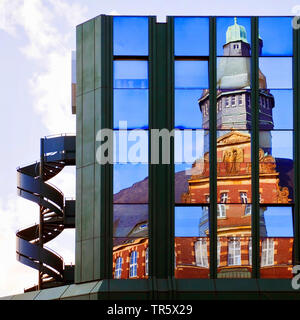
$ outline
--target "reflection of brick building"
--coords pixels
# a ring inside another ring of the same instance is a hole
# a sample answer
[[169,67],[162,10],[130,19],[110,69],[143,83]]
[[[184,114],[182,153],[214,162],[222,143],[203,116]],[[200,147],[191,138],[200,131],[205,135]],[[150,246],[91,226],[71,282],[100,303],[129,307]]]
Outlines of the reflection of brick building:
[[[218,203],[217,210],[218,220],[217,224],[218,246],[218,278],[251,278],[252,251],[251,234],[251,128],[250,51],[245,28],[237,24],[236,19],[234,24],[228,28],[224,50],[224,57],[220,58],[217,75],[217,127],[218,131],[217,150],[217,185]],[[292,170],[291,160],[285,159],[275,159],[272,155],[272,147],[271,130],[274,128],[272,110],[275,106],[274,97],[267,88],[266,77],[259,70],[260,98],[259,115],[260,137],[259,161],[260,203],[265,204],[260,210],[261,277],[268,278],[291,278],[293,238],[268,237],[264,214],[268,204],[287,204],[291,202],[293,197],[290,178]],[[209,270],[208,206],[204,205],[209,202],[209,163],[208,134],[204,133],[204,157],[195,162],[191,171],[191,175],[187,183],[187,190],[181,194],[181,203],[203,205],[203,213],[199,223],[199,237],[176,237],[175,242],[175,258],[176,262],[175,277],[180,278],[208,278]],[[145,277],[147,240],[139,238],[114,247],[114,271],[115,277],[130,277],[130,271],[133,267],[138,269],[133,274],[138,277]],[[203,117],[203,129],[209,129],[209,91],[204,89],[202,97],[198,100]],[[116,270],[120,270],[120,257],[123,265],[121,276]],[[263,44],[260,38],[260,51]],[[134,266],[137,260],[139,265]]]

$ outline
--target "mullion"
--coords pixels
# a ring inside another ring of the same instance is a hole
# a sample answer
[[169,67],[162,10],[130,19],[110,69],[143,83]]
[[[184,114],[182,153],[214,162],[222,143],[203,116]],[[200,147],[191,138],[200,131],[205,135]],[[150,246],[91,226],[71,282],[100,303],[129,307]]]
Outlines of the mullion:
[[293,143],[294,161],[294,204],[295,202],[294,211],[294,262],[293,260],[294,265],[299,265],[300,261],[300,250],[299,246],[300,240],[299,238],[300,234],[300,222],[299,193],[300,183],[299,174],[300,166],[299,168],[300,152],[299,142],[300,136],[299,124],[300,118],[300,114],[299,110],[300,106],[300,92],[299,94],[300,86],[300,65],[299,61],[300,57],[300,29],[294,29],[293,32],[293,100],[294,108],[293,112],[294,122],[294,139]]
[[209,176],[210,184],[210,199],[209,222],[210,251],[210,279],[217,279],[217,125],[216,127],[217,121],[216,102],[217,98],[216,82],[216,17],[210,17],[209,20],[209,100],[210,104],[209,113],[209,162],[210,178]]
[[260,238],[260,227],[259,184],[259,60],[259,45],[258,22],[258,17],[252,17],[251,20],[251,86],[252,89],[251,94],[251,158],[252,162],[251,171],[251,177],[252,205],[251,226],[252,240],[252,278],[260,278],[260,248],[259,244]]

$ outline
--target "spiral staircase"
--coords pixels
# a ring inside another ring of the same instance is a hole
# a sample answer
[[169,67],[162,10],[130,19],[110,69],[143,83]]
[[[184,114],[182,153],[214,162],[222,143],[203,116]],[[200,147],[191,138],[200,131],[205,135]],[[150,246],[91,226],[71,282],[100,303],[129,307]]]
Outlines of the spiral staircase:
[[41,289],[67,284],[74,282],[74,266],[65,265],[61,256],[44,246],[48,242],[55,238],[66,228],[75,228],[75,200],[66,200],[62,192],[47,181],[55,176],[66,166],[70,166],[75,165],[75,153],[76,137],[69,135],[61,135],[48,137],[41,139],[41,153],[39,162],[17,169],[17,183],[18,195],[39,205],[40,209],[40,219],[39,223],[25,229],[18,231],[16,235],[16,252],[17,260],[22,263],[39,271],[39,285],[25,290],[25,292],[34,290]]

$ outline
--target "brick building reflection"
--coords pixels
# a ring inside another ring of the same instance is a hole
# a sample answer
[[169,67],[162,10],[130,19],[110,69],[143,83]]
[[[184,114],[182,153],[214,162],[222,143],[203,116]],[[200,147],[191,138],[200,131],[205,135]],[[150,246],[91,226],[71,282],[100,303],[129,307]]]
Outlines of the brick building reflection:
[[[217,192],[218,196],[217,213],[217,260],[219,278],[250,278],[252,261],[251,220],[251,91],[250,49],[245,28],[237,23],[236,18],[234,24],[227,29],[226,42],[223,47],[225,55],[218,60],[217,81],[217,127],[218,131],[217,150]],[[260,96],[259,115],[260,142],[259,157],[260,231],[261,278],[292,278],[293,237],[269,237],[264,214],[270,205],[289,204],[293,202],[293,160],[272,157],[272,140],[271,131],[274,127],[272,110],[275,106],[274,98],[267,86],[266,77],[259,71]],[[209,144],[207,132],[204,136],[204,157],[194,163],[188,176],[181,172],[175,174],[175,183],[177,188],[176,201],[186,204],[198,204],[202,206],[202,215],[199,219],[199,237],[175,237],[175,278],[209,278],[209,230],[208,226],[209,208]],[[147,218],[145,214],[132,223],[132,228],[125,238],[116,238],[113,253],[114,278],[143,278],[148,276],[148,255]],[[209,91],[205,89],[198,103],[203,116],[203,128],[208,130],[209,118]],[[146,194],[147,190],[138,190],[138,200],[142,193]],[[120,218],[116,213],[115,222],[116,229]],[[134,188],[143,187],[144,181],[136,184]],[[260,52],[264,42],[260,38]],[[130,188],[126,191],[131,198]],[[126,198],[123,193],[121,198]]]

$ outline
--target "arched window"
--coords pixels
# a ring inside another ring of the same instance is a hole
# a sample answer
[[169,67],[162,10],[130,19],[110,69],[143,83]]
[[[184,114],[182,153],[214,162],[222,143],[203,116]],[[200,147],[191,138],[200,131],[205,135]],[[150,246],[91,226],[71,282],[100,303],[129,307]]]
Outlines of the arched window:
[[115,279],[119,279],[121,278],[122,270],[122,263],[123,259],[120,257],[119,256],[116,260],[115,275],[114,279],[115,277]]
[[130,270],[129,277],[136,277],[137,275],[137,251],[133,251],[130,256]]
[[148,259],[149,253],[149,248],[147,248],[145,252],[145,275],[148,276],[149,270],[148,263],[149,259],[148,261],[149,257]]

